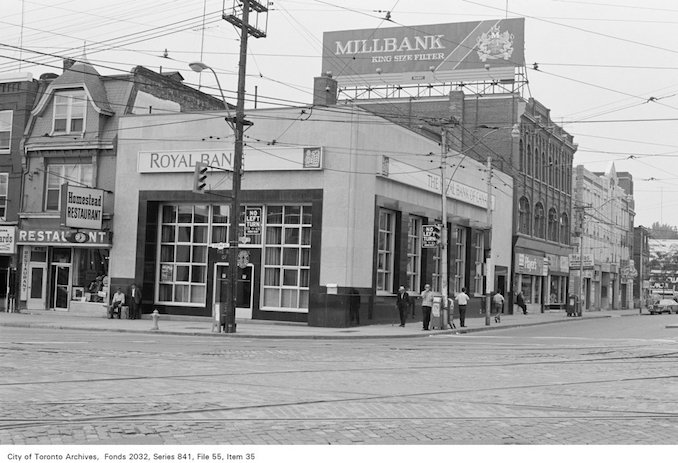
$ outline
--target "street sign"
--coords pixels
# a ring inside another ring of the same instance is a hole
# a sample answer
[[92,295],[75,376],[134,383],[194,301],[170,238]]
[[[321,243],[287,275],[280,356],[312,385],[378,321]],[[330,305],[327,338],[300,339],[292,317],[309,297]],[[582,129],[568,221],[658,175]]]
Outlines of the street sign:
[[245,229],[246,235],[261,235],[262,213],[262,207],[247,207],[245,213]]
[[435,224],[433,225],[422,225],[422,248],[433,248],[437,247],[440,243],[441,231],[441,224]]

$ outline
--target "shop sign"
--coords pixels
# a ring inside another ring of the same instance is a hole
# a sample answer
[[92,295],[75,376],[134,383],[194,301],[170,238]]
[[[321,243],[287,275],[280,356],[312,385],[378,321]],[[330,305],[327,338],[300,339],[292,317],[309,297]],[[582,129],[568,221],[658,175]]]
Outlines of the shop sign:
[[29,267],[30,255],[30,248],[26,246],[22,247],[21,270],[20,293],[20,301],[27,301],[28,291]]
[[62,185],[61,224],[67,227],[81,229],[101,230],[103,221],[103,190],[76,186],[66,183]]
[[[569,262],[570,268],[579,268],[581,259],[579,254],[575,253],[569,255]],[[593,254],[583,254],[583,260],[584,268],[594,268],[594,258]]]
[[18,234],[18,244],[25,245],[38,245],[71,244],[75,246],[85,246],[90,247],[107,246],[111,246],[111,236],[110,232],[104,231],[78,231],[58,229],[54,230],[27,230],[19,229]]
[[514,77],[514,67],[524,66],[524,18],[502,19],[456,23],[363,29],[325,32],[323,38],[322,72],[329,72],[342,86],[354,84],[361,85],[392,83],[398,84],[461,80],[477,80],[488,76],[487,67],[492,66],[492,78]]
[[544,270],[548,271],[548,268],[545,269],[545,258],[542,256],[537,256],[526,254],[518,253],[515,265],[515,269],[516,273],[541,276],[545,275]]
[[245,230],[247,235],[261,235],[262,213],[262,207],[246,207],[245,212]]
[[[233,171],[234,155],[232,151],[190,149],[181,151],[138,151],[137,172],[146,174],[195,172],[195,164],[201,162],[210,166],[214,171]],[[249,147],[244,149],[242,166],[244,171],[278,171],[317,170],[322,169],[323,147],[282,147],[264,146],[255,148]]]
[[16,250],[16,226],[0,226],[0,255],[15,254]]

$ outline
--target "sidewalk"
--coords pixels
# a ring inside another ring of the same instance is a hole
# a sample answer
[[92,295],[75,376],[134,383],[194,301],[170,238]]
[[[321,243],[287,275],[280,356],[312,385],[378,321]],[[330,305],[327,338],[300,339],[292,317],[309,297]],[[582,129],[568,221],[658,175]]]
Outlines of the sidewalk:
[[217,332],[212,326],[211,320],[200,317],[189,317],[160,315],[158,322],[158,330],[152,330],[154,321],[146,314],[143,319],[132,320],[76,315],[68,312],[52,311],[26,311],[19,313],[0,313],[0,326],[48,329],[69,329],[93,331],[134,332],[154,334],[195,335],[246,338],[295,339],[344,339],[367,338],[400,338],[471,333],[481,331],[553,323],[575,322],[587,319],[639,315],[638,309],[585,312],[582,317],[567,317],[565,311],[507,315],[502,315],[500,323],[495,323],[492,317],[490,326],[485,326],[485,318],[467,318],[467,328],[459,328],[458,320],[455,319],[456,329],[422,331],[421,320],[409,319],[404,328],[394,325],[366,325],[338,328],[311,327],[303,323],[293,323],[253,320],[237,320],[236,333],[228,334]]

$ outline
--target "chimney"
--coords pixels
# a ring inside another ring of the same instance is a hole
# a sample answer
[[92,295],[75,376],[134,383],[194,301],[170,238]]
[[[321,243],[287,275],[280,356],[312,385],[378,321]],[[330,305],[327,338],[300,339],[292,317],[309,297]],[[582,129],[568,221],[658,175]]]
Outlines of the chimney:
[[74,59],[70,58],[64,58],[63,63],[63,70],[64,72],[69,69],[74,65],[76,61]]
[[329,72],[322,76],[314,78],[314,83],[313,104],[320,106],[328,106],[337,104],[337,98],[338,82],[332,78],[331,72],[330,74]]

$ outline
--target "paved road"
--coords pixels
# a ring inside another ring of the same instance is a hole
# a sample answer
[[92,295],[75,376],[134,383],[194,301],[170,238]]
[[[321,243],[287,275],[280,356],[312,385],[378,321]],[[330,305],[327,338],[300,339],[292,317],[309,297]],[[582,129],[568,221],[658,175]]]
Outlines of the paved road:
[[0,343],[0,445],[49,444],[574,444],[676,444],[678,433],[678,330],[666,329],[666,316],[585,320],[575,323],[516,328],[465,335],[442,335],[425,338],[333,340],[224,338],[34,329],[3,327]]

